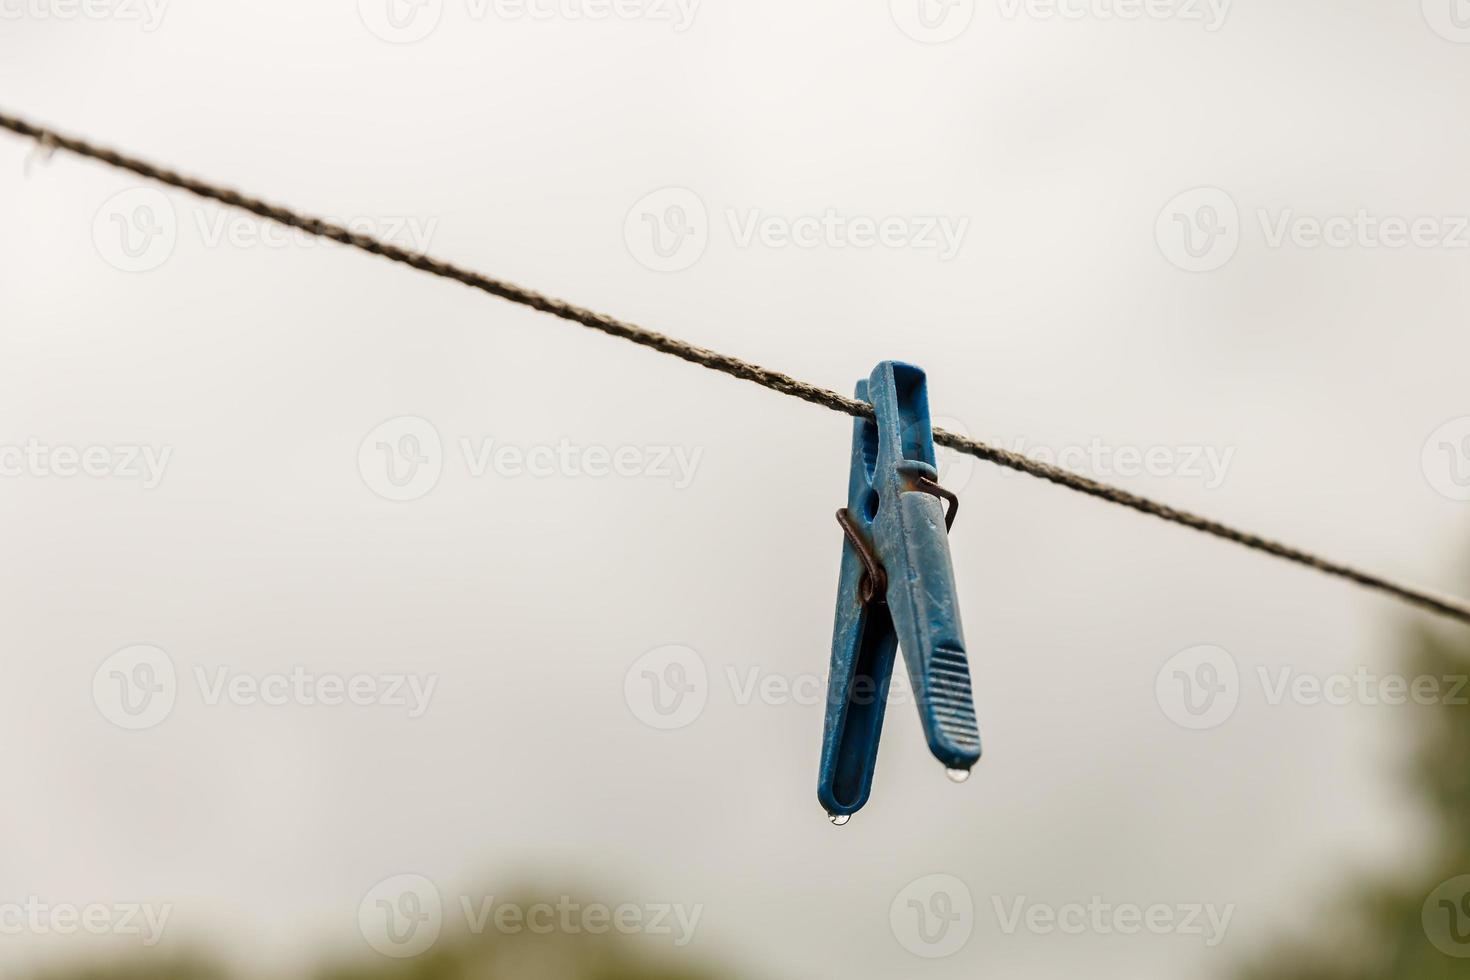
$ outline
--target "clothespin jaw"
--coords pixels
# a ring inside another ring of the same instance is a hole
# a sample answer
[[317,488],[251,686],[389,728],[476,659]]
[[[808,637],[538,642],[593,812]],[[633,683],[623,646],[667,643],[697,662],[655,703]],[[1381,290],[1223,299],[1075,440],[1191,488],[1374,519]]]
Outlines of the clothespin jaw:
[[[885,360],[856,388],[856,396],[874,406],[875,419],[855,418],[847,507],[837,515],[845,533],[837,603],[818,798],[837,824],[865,805],[870,791],[896,649],[901,648],[928,745],[954,778],[963,778],[980,758],[980,743],[947,538],[958,501],[938,485],[924,371],[912,365]],[[941,497],[951,505],[946,514]]]

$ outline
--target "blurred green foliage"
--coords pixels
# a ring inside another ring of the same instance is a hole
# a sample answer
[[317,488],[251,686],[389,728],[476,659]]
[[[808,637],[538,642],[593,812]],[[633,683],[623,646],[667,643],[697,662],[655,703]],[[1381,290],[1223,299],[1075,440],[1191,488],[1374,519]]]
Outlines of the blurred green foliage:
[[108,961],[43,971],[34,980],[230,980],[229,975],[221,967],[206,960],[189,955],[181,956],[159,956],[141,955],[121,961]]
[[[1470,980],[1470,896],[1460,887],[1441,888],[1448,880],[1470,873],[1470,703],[1470,687],[1459,689],[1459,679],[1470,673],[1470,641],[1464,631],[1440,633],[1424,629],[1411,635],[1405,669],[1409,677],[1453,678],[1436,703],[1404,706],[1404,717],[1412,719],[1413,744],[1411,762],[1404,777],[1406,791],[1423,802],[1431,819],[1432,834],[1425,853],[1388,877],[1350,883],[1341,895],[1327,899],[1310,934],[1282,941],[1239,972],[1240,980]],[[1430,929],[1437,933],[1439,947],[1430,939]]]
[[[616,934],[499,932],[490,927],[478,933],[446,931],[427,952],[410,958],[392,959],[364,950],[280,980],[729,980],[731,975],[710,965],[689,949],[673,949],[644,938]],[[192,954],[139,954],[134,957],[47,970],[32,977],[37,980],[260,980],[260,974],[233,971],[210,959]]]

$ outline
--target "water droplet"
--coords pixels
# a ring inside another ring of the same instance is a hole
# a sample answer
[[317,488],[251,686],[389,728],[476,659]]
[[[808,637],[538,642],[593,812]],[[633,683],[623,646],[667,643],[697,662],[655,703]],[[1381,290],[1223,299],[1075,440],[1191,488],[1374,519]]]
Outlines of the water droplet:
[[968,769],[949,768],[945,770],[948,777],[953,783],[963,783],[970,777],[971,773]]
[[846,825],[851,819],[851,814],[829,814],[829,821],[835,826],[840,827]]

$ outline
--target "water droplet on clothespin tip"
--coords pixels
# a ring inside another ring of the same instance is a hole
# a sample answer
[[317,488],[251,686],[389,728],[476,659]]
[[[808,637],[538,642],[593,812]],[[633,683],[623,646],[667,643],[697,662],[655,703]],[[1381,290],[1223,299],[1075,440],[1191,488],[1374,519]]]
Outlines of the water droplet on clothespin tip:
[[947,776],[953,783],[964,783],[971,776],[971,771],[966,769],[949,768],[945,770]]
[[851,818],[851,814],[829,814],[829,820],[834,826],[841,827],[847,824]]

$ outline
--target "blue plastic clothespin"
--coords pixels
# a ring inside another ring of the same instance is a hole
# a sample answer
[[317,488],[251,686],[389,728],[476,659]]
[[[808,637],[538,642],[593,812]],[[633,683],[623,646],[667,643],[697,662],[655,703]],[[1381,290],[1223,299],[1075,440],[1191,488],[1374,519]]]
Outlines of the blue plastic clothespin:
[[855,418],[847,508],[837,513],[845,535],[838,592],[818,797],[834,823],[841,825],[868,801],[896,649],[901,647],[929,748],[957,782],[966,778],[982,753],[947,536],[959,501],[939,486],[924,371],[910,364],[884,360],[856,389],[856,397],[873,405],[876,419]]

